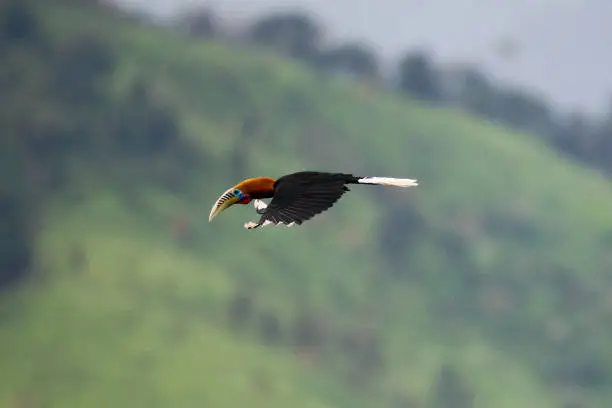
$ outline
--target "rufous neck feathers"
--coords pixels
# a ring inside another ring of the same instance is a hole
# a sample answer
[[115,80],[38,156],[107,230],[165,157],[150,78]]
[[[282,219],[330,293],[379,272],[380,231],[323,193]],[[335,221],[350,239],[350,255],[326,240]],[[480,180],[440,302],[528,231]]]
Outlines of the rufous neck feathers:
[[275,179],[268,177],[258,177],[254,178],[250,178],[243,181],[236,185],[235,188],[238,189],[254,198],[268,198],[273,196],[274,186]]

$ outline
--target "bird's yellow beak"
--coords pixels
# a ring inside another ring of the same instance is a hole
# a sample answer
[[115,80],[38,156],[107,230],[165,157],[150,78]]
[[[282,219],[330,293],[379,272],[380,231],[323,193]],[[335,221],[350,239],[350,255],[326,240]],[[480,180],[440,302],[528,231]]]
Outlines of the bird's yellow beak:
[[209,215],[209,223],[220,213],[231,206],[237,203],[240,200],[232,193],[234,188],[229,189],[220,196],[215,203],[212,208]]

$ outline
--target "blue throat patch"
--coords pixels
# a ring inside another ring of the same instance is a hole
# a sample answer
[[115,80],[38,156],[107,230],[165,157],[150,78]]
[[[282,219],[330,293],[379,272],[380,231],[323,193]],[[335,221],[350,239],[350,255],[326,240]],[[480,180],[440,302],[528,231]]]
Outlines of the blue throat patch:
[[239,189],[235,189],[233,192],[234,196],[238,198],[240,200],[244,200],[242,199],[246,198],[246,194],[245,194],[241,191]]

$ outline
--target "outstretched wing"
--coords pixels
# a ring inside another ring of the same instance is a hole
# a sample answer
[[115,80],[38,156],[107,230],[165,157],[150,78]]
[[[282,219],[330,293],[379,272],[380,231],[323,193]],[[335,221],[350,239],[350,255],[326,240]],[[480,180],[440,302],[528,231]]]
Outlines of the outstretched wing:
[[330,180],[328,181],[306,182],[296,182],[290,181],[282,182],[277,185],[274,193],[274,197],[263,213],[257,225],[276,224],[282,223],[288,225],[299,224],[332,207],[349,189],[345,184],[345,180]]

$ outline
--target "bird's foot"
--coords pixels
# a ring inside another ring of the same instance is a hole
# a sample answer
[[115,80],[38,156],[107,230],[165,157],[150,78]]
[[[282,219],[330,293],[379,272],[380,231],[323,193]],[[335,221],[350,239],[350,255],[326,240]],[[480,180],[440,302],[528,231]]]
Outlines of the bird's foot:
[[253,200],[253,204],[255,208],[257,213],[261,215],[262,214],[264,213],[268,205],[262,200],[258,199]]
[[245,229],[252,229],[256,228],[260,226],[261,225],[257,223],[252,221],[250,221],[244,224],[244,226]]

